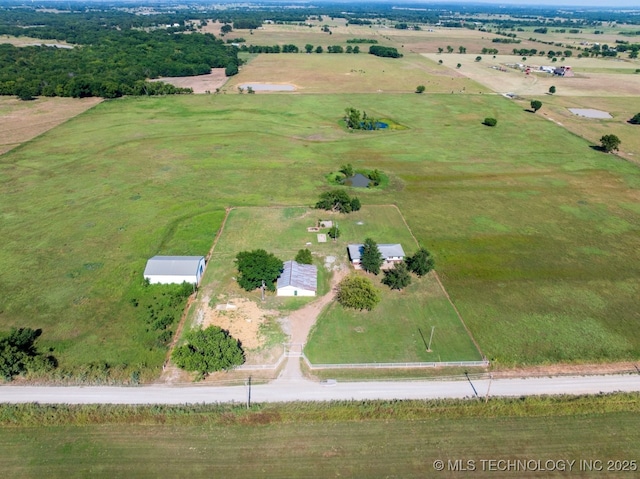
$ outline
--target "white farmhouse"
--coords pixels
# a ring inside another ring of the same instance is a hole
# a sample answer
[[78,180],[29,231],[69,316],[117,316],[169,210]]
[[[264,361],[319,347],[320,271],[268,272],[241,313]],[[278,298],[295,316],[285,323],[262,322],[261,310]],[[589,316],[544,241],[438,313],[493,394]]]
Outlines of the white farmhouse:
[[[405,254],[401,244],[377,244],[378,248],[384,260],[383,269],[390,267],[394,263],[400,262],[404,260]],[[361,258],[364,247],[364,244],[349,244],[347,247],[350,259],[356,269],[360,269]]]
[[148,260],[144,272],[144,278],[153,284],[180,284],[185,282],[197,285],[199,283],[205,268],[205,258],[202,256],[154,256]]
[[277,296],[315,296],[317,289],[317,267],[313,265],[300,264],[292,260],[284,262],[284,269],[277,281]]

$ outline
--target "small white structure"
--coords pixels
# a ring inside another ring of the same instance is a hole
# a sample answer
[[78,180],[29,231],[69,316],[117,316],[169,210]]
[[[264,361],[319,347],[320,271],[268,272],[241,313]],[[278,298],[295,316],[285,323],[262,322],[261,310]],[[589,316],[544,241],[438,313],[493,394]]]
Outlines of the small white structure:
[[[384,260],[383,268],[390,267],[394,263],[399,262],[404,260],[405,254],[401,244],[377,244],[378,248]],[[350,259],[354,267],[359,268],[364,246],[363,244],[349,244],[347,247]]]
[[317,267],[313,265],[300,264],[292,260],[284,262],[284,269],[277,281],[277,296],[316,296],[317,286]]
[[154,256],[148,260],[144,272],[144,278],[153,284],[180,284],[185,282],[197,285],[199,283],[205,268],[205,258],[202,256]]

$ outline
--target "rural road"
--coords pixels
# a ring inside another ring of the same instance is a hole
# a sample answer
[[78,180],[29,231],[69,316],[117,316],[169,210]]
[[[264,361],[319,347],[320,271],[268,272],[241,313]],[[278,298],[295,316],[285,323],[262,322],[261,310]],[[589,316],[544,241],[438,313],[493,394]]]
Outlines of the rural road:
[[[334,384],[323,384],[306,380],[294,380],[280,379],[268,384],[255,385],[251,387],[251,402],[328,401],[332,400],[465,398],[474,397],[484,398],[488,390],[492,396],[556,395],[561,394],[592,394],[622,391],[629,392],[640,391],[640,374],[635,374],[621,375],[539,377],[531,378],[475,379],[447,380],[374,382],[338,382]],[[248,390],[246,386],[217,387],[213,386],[187,386],[87,387],[71,386],[67,387],[13,386],[0,386],[0,403],[24,403],[33,402],[55,404],[65,403],[74,404],[165,404],[246,402]]]

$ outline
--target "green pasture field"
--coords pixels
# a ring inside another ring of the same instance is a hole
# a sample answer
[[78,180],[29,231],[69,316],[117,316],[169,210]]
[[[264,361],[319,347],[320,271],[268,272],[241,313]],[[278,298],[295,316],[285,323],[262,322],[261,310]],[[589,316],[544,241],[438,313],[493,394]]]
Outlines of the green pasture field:
[[[637,395],[621,394],[589,398],[571,397],[476,401],[390,401],[342,402],[319,404],[255,405],[248,411],[237,406],[141,407],[4,405],[0,411],[0,464],[4,477],[248,477],[459,477],[465,473],[448,469],[449,461],[474,461],[477,470],[465,474],[481,477],[496,476],[482,460],[559,461],[576,461],[572,471],[522,470],[499,473],[505,477],[634,477],[635,472],[606,472],[607,461],[637,461],[637,445],[640,440],[640,419]],[[603,461],[605,470],[586,471],[578,465],[582,461]],[[444,460],[447,467],[442,473],[434,469],[434,460]]]
[[[164,358],[165,349],[155,347],[155,335],[147,332],[130,300],[140,286],[145,262],[153,254],[206,254],[221,223],[225,207],[311,205],[328,186],[326,175],[348,162],[356,168],[378,168],[390,177],[388,188],[357,191],[364,205],[396,203],[419,241],[434,253],[440,277],[485,354],[498,366],[563,361],[599,361],[635,359],[640,355],[637,297],[640,292],[640,173],[636,165],[592,149],[591,144],[538,115],[527,113],[516,103],[495,95],[404,94],[266,95],[211,95],[156,98],[131,98],[105,102],[65,124],[0,157],[1,284],[0,317],[2,328],[27,326],[44,329],[41,344],[59,359],[61,367],[75,369],[96,360],[157,373]],[[347,106],[406,125],[407,131],[348,132],[338,125]],[[497,128],[488,128],[481,124],[488,115],[500,120]]]

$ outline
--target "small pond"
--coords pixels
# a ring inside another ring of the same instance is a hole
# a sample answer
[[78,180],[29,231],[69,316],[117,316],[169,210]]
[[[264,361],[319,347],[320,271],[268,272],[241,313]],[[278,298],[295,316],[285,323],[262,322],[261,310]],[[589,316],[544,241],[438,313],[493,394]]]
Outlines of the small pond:
[[369,178],[362,174],[358,173],[352,176],[345,179],[343,184],[346,186],[365,188],[369,186],[370,182]]

